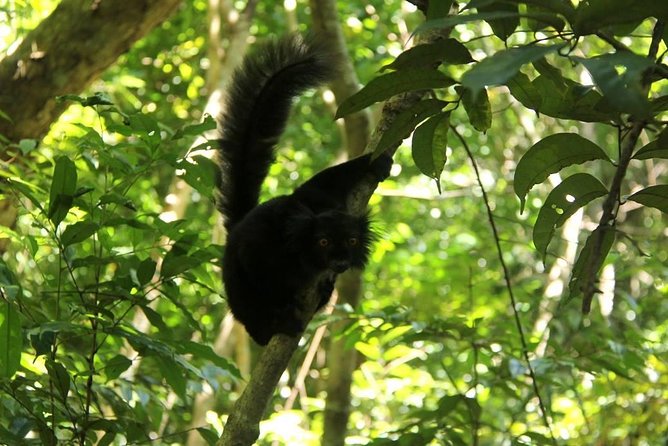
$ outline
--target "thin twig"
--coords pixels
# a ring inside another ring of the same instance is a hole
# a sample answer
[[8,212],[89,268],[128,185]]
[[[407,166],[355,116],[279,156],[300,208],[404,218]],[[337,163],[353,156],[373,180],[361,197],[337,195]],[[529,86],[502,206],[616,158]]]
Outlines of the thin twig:
[[557,442],[547,415],[547,411],[539,390],[536,376],[530,361],[528,346],[517,308],[517,304],[512,287],[509,271],[503,257],[503,251],[501,247],[499,234],[496,226],[493,212],[491,208],[487,194],[482,182],[479,170],[474,157],[468,145],[463,137],[457,130],[455,126],[451,125],[450,127],[462,144],[469,158],[475,173],[476,179],[481,190],[489,221],[493,234],[499,260],[503,270],[506,286],[510,299],[516,326],[519,334],[522,347],[522,351],[531,380],[534,392],[540,408],[543,421],[546,428],[549,432],[552,443],[556,446]]

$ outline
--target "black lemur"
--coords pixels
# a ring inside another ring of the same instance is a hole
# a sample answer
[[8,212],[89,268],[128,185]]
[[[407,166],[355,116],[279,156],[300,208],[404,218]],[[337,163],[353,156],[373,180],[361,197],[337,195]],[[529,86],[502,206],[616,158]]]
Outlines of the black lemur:
[[228,236],[223,262],[223,277],[229,306],[235,318],[243,324],[252,338],[260,345],[266,345],[275,333],[297,335],[303,331],[306,323],[299,299],[302,292],[318,278],[319,309],[327,303],[331,295],[336,275],[350,268],[362,268],[367,260],[372,239],[368,217],[352,215],[346,210],[346,201],[351,191],[365,178],[382,182],[389,174],[391,159],[387,154],[375,159],[365,155],[322,171],[297,188],[289,195],[279,196],[258,204],[261,185],[274,158],[274,148],[285,127],[294,97],[331,79],[336,73],[335,59],[325,43],[290,35],[261,45],[248,55],[233,75],[227,93],[225,110],[219,120],[221,131],[219,154],[221,172],[219,209],[224,216]]

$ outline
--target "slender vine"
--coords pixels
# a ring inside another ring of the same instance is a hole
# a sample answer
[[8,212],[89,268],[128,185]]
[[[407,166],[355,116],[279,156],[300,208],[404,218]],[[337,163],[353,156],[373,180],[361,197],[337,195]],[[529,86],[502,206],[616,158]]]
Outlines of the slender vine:
[[548,417],[546,408],[538,386],[536,375],[530,361],[528,346],[520,318],[517,308],[517,302],[515,298],[508,268],[504,260],[498,231],[486,191],[482,182],[478,167],[470,148],[463,137],[457,130],[455,126],[451,125],[450,128],[454,133],[462,144],[473,167],[477,182],[481,190],[483,199],[497,250],[498,257],[502,267],[507,290],[510,299],[515,322],[521,342],[523,356],[531,379],[533,390],[539,405],[543,422],[550,435],[553,445],[558,445],[555,437]]

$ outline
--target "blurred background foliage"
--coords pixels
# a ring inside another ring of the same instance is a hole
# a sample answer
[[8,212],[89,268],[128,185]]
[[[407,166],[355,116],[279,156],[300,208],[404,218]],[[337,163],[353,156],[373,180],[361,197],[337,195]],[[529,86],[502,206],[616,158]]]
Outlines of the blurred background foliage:
[[[207,98],[207,1],[184,2],[176,14],[142,39],[81,96],[100,94],[114,106],[87,107],[74,101],[35,150],[10,172],[33,186],[32,192],[45,206],[56,160],[62,156],[75,160],[79,186],[95,190],[84,198],[90,205],[113,191],[129,201],[88,219],[101,226],[96,239],[67,247],[65,258],[35,204],[24,198],[16,228],[8,232],[13,244],[2,258],[22,289],[22,323],[34,337],[24,340],[20,375],[27,384],[25,395],[10,396],[15,387],[5,382],[0,407],[0,424],[5,435],[35,428],[23,398],[49,405],[44,378],[50,360],[35,360],[39,336],[47,336],[46,321],[71,320],[74,325],[88,320],[66,280],[89,286],[126,277],[144,292],[105,307],[119,327],[132,325],[130,309],[139,304],[151,321],[150,336],[184,357],[197,372],[171,372],[164,356],[126,334],[111,334],[98,352],[96,386],[107,387],[106,404],[124,406],[137,425],[127,423],[114,434],[115,442],[139,443],[141,422],[159,444],[186,444],[194,396],[205,387],[214,388],[215,404],[208,418],[212,429],[218,429],[238,391],[235,367],[179,345],[184,339],[211,346],[226,311],[211,232],[221,224],[210,197],[193,189],[182,221],[163,218],[175,172],[195,137],[172,138],[177,130],[202,121]],[[336,308],[333,318],[351,318],[355,323],[330,337],[342,336],[363,355],[354,377],[349,444],[383,444],[383,438],[402,438],[403,444],[549,444],[529,380],[484,205],[465,152],[451,141],[441,191],[412,164],[409,146],[398,150],[391,179],[381,184],[371,210],[382,237],[364,274],[365,297],[360,309]],[[583,316],[576,301],[560,305],[569,268],[547,275],[563,254],[564,240],[551,243],[545,266],[531,243],[532,226],[550,188],[542,184],[533,189],[523,215],[512,189],[512,174],[519,156],[538,139],[564,130],[581,134],[605,147],[616,147],[617,133],[610,127],[538,116],[517,104],[503,87],[489,89],[493,126],[483,135],[463,126],[459,128],[477,159],[497,222],[541,392],[551,410],[553,432],[562,444],[657,445],[668,441],[668,249],[665,216],[655,210],[628,209],[620,223],[629,238],[617,240],[607,263],[615,303],[607,310],[596,303],[590,315]],[[316,91],[299,100],[265,188],[265,197],[285,193],[341,156],[341,135],[333,121],[333,108]],[[339,3],[339,12],[349,51],[362,85],[401,52],[421,18],[410,5],[399,0]],[[317,444],[322,423],[325,344],[314,362],[296,410],[280,411],[305,351],[301,351],[282,380],[274,402],[278,409],[264,425],[260,444]],[[0,56],[9,52],[15,43],[54,9],[56,1],[12,1],[0,7]],[[146,283],[133,277],[141,263],[173,255],[175,245],[189,255],[202,254],[172,276],[165,273],[147,290]],[[455,27],[453,34],[479,59],[505,47],[501,40],[491,36],[489,24],[475,22]],[[58,344],[59,360],[79,383],[86,382],[86,345],[71,326]],[[259,2],[250,33],[258,39],[290,30],[285,9],[275,2]],[[141,125],[133,126],[128,136],[117,132],[127,116],[143,116],[161,131],[160,148],[135,143],[150,136]],[[76,267],[70,277],[63,278],[64,262],[107,255],[120,261]],[[136,370],[116,357],[128,344],[147,357]],[[653,167],[649,161],[632,165],[627,180],[644,184]],[[298,1],[296,21],[304,31],[309,20],[308,6]],[[609,178],[615,172],[591,163],[599,178]],[[510,43],[523,44],[530,36],[520,32],[510,37]],[[605,51],[594,39],[589,44],[592,55]],[[595,216],[583,215],[582,227],[592,228]],[[648,40],[627,38],[626,45],[646,45]],[[634,32],[646,36],[651,27],[645,22]],[[115,225],[108,220],[121,218],[139,223]],[[67,216],[67,224],[83,217],[84,211]],[[452,123],[463,110],[453,111]],[[64,427],[60,437],[71,438]]]

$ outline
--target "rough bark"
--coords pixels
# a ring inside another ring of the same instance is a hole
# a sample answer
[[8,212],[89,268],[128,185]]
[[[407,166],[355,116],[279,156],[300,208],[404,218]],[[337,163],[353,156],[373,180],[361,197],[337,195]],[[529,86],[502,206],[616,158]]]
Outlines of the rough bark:
[[16,51],[0,61],[0,109],[11,118],[11,123],[0,118],[0,135],[13,142],[26,138],[40,139],[47,133],[50,125],[64,110],[68,104],[56,102],[56,96],[67,94],[78,94],[105,69],[113,63],[137,41],[169,16],[182,0],[138,0],[127,2],[104,0],[63,0],[48,18],[27,35]]

